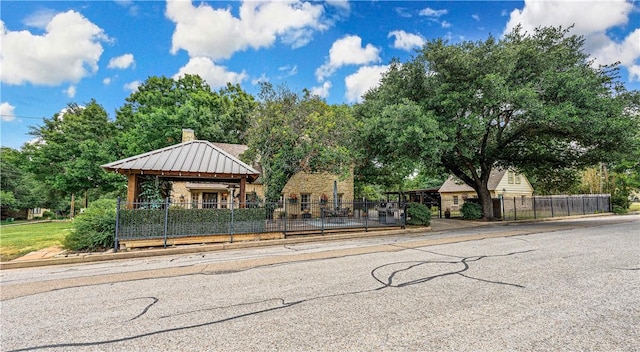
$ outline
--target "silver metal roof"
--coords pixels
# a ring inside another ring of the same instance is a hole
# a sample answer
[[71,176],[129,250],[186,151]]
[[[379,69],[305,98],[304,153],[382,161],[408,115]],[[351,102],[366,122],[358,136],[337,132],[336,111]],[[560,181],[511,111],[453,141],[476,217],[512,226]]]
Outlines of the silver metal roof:
[[196,140],[185,142],[131,157],[100,166],[105,170],[123,173],[142,173],[193,176],[200,174],[213,175],[217,174],[258,177],[260,172],[253,168],[227,152],[208,141]]

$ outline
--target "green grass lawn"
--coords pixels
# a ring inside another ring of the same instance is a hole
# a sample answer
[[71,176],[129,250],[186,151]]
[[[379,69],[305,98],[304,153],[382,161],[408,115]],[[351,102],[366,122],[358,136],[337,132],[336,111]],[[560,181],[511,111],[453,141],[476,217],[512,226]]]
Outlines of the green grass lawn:
[[631,203],[631,205],[629,211],[640,211],[640,202],[633,202],[635,203]]
[[11,225],[3,224],[0,228],[0,261],[8,261],[37,250],[53,246],[61,245],[63,239],[71,231],[71,222],[66,221],[62,222],[51,222],[27,224]]

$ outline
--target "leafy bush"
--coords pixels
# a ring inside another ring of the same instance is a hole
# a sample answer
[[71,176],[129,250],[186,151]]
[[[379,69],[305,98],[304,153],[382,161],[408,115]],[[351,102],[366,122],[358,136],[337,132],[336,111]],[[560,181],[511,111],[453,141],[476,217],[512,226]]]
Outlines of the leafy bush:
[[482,218],[482,207],[478,204],[470,202],[466,202],[461,206],[461,211],[463,219],[468,220],[474,220]]
[[629,208],[631,204],[629,197],[629,192],[616,191],[611,197],[611,202],[614,213],[627,213]]
[[407,216],[408,214],[407,223],[409,225],[420,225],[429,226],[431,221],[431,211],[426,205],[418,203],[409,203],[407,206]]
[[75,217],[71,233],[63,240],[63,246],[68,249],[76,251],[82,251],[87,250],[91,251],[113,247],[114,243],[116,211],[116,200],[110,199],[101,199],[94,202],[82,213]]

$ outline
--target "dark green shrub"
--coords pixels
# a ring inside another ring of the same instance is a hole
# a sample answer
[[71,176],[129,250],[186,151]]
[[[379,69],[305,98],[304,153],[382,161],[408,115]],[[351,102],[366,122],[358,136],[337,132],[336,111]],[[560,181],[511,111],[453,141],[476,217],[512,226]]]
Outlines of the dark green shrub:
[[44,219],[54,219],[56,216],[57,215],[50,211],[44,211],[42,217]]
[[628,208],[625,208],[618,205],[612,205],[612,212],[616,214],[627,214],[628,212]]
[[470,202],[466,202],[462,205],[461,210],[461,212],[463,219],[468,220],[474,220],[482,218],[482,207],[478,204]]
[[408,214],[407,223],[409,225],[418,225],[429,226],[431,221],[431,211],[426,205],[418,203],[407,203],[407,216]]
[[116,211],[116,200],[110,199],[101,199],[91,203],[85,211],[74,218],[71,233],[67,235],[63,242],[63,246],[68,249],[75,251],[91,251],[113,247],[114,243]]
[[612,194],[611,199],[612,209],[614,213],[627,213],[631,203],[628,192],[617,191]]

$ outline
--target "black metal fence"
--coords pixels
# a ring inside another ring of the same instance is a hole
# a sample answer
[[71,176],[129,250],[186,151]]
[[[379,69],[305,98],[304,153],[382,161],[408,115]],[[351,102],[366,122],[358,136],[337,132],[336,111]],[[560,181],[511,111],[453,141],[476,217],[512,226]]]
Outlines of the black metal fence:
[[[493,199],[494,209],[494,215],[498,218],[505,220],[517,220],[551,218],[556,217],[602,213],[611,211],[610,194],[586,194],[584,195],[566,195],[505,197],[497,198]],[[477,202],[477,199],[461,199],[459,203],[451,199],[443,199],[441,203],[441,209],[449,209],[449,213],[451,217],[457,217],[461,216],[460,210],[465,201]]]
[[120,240],[150,239],[165,239],[173,238],[195,236],[220,235],[229,235],[232,242],[235,234],[267,233],[280,232],[285,235],[334,232],[352,229],[371,229],[385,227],[402,227],[406,226],[404,205],[396,202],[352,201],[347,202],[319,201],[303,203],[287,201],[272,203],[212,203],[208,202],[188,203],[172,203],[167,199],[163,202],[144,202],[128,203],[118,200],[117,209],[115,246],[117,251]]
[[610,212],[611,210],[611,196],[608,194],[594,194],[592,195],[560,195],[544,196],[522,197],[503,197],[501,202],[503,219],[508,220],[514,220],[533,219],[592,214]]

